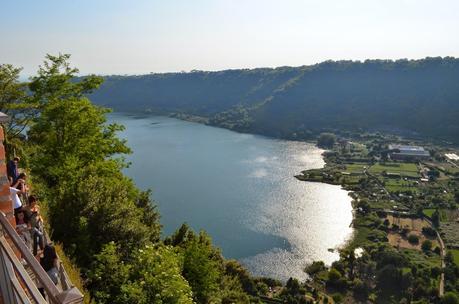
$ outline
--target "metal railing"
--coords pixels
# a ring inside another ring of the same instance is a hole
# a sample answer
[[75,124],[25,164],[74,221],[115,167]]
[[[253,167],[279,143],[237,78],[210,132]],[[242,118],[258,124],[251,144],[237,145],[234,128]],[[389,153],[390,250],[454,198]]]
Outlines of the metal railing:
[[[58,272],[61,279],[62,291],[56,286],[25,244],[14,228],[9,223],[4,213],[0,211],[0,289],[4,303],[18,304],[27,303],[75,304],[83,302],[83,296],[77,288],[73,287],[60,262]],[[45,292],[48,300],[44,298],[38,289],[37,285],[41,286]],[[21,255],[23,261],[20,261],[16,255],[15,251]],[[35,278],[31,278],[31,273]]]

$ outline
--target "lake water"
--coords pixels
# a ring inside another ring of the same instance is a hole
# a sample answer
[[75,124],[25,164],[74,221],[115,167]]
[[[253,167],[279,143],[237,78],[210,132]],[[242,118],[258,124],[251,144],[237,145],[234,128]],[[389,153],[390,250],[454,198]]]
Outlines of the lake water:
[[306,169],[323,167],[324,163],[321,155],[323,151],[310,144],[298,142],[279,140],[248,134],[242,134],[222,129],[165,117],[137,117],[116,113],[109,116],[110,120],[123,124],[127,129],[120,135],[127,140],[134,153],[127,159],[133,164],[124,172],[133,179],[141,189],[153,189],[153,197],[159,207],[164,234],[169,235],[185,221],[196,231],[204,229],[212,236],[214,244],[220,247],[225,257],[238,259],[255,275],[262,275],[285,280],[290,277],[305,278],[303,270],[306,264],[314,260],[322,260],[329,263],[337,259],[338,254],[327,249],[341,246],[353,233],[349,226],[352,220],[351,200],[347,193],[338,186],[298,181],[293,176]]

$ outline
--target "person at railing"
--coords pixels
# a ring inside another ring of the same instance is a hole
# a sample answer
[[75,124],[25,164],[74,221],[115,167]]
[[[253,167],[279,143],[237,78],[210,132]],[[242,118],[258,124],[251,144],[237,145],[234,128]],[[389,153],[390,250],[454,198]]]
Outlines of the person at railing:
[[[50,244],[49,244],[44,247],[43,253],[43,257],[40,259],[40,263],[42,267],[47,273],[49,277],[50,277],[54,284],[58,285],[58,259],[55,248]],[[45,299],[45,297],[44,288],[39,287],[38,289]]]
[[14,182],[16,186],[17,181],[22,181],[15,187],[20,190],[21,190],[21,196],[24,202],[27,202],[28,200],[28,193],[29,189],[26,183],[27,177],[26,172],[25,174],[24,172],[19,174],[17,180]]
[[[16,231],[28,248],[31,248],[32,240],[31,241],[30,226],[26,219],[25,214],[23,210],[19,210],[17,214],[16,225]],[[25,261],[22,257],[21,262],[21,263],[25,263]],[[21,256],[23,257],[22,253]]]
[[33,255],[37,257],[38,245],[42,251],[44,248],[44,237],[43,224],[43,220],[40,214],[40,208],[36,196],[32,195],[29,198],[29,204],[24,209],[26,216],[27,220],[30,224],[31,230],[31,234],[33,242]]
[[13,204],[14,214],[16,217],[17,212],[21,210],[23,205],[21,200],[17,194],[24,193],[26,189],[26,186],[22,185],[26,182],[24,180],[19,178],[14,184],[10,186],[10,193]]
[[7,166],[7,176],[10,177],[11,177],[12,181],[16,181],[18,178],[18,164],[20,160],[20,158],[18,157],[14,157],[13,160],[8,161]]
[[30,248],[31,247],[30,226],[27,221],[23,210],[19,210],[17,214],[16,225],[16,230],[19,235],[23,240],[26,245]]

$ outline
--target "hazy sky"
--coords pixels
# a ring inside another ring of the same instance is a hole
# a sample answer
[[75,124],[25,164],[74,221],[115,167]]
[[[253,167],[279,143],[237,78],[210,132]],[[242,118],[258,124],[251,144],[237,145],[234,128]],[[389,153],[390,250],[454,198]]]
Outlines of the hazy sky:
[[47,53],[71,53],[73,64],[80,68],[81,73],[116,74],[136,74],[197,69],[204,70],[218,70],[232,68],[272,67],[285,65],[294,66],[315,63],[329,59],[404,58],[421,58],[427,56],[459,56],[459,0],[237,0],[137,0],[126,1],[118,0],[0,0],[0,63],[9,63],[24,67],[24,74],[33,74]]

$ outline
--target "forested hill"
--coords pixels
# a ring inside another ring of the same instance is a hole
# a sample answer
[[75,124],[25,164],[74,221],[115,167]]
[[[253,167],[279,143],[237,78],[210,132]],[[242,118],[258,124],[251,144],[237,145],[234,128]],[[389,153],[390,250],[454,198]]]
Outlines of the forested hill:
[[417,134],[459,142],[459,59],[448,57],[442,58],[438,57],[419,60],[368,60],[364,62],[342,61],[329,61],[310,66],[294,67],[282,67],[274,69],[228,70],[217,72],[194,71],[189,73],[152,74],[139,76],[106,76],[104,85],[90,97],[96,102],[123,111],[149,111],[167,113],[181,113],[205,117],[209,123],[240,131],[256,133],[285,138],[310,138],[323,130],[334,131],[379,130]]

